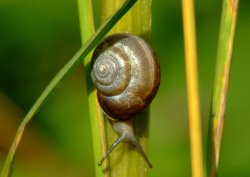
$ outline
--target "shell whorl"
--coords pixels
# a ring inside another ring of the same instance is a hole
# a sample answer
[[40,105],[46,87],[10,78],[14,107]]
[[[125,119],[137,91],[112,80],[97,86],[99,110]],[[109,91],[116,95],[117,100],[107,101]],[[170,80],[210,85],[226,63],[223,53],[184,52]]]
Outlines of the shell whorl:
[[127,87],[128,83],[129,83],[131,70],[129,58],[123,53],[122,52],[119,47],[113,46],[112,46],[105,51],[100,53],[100,54],[96,59],[91,73],[92,79],[96,86],[98,90],[102,93],[106,95],[113,96],[119,94]]
[[118,119],[126,119],[131,117],[142,111],[150,104],[158,89],[160,81],[160,71],[158,62],[152,49],[146,41],[139,37],[133,35],[123,34],[116,34],[108,37],[101,43],[98,46],[95,50],[92,59],[92,68],[91,77],[98,91],[98,100],[104,112],[113,118]]

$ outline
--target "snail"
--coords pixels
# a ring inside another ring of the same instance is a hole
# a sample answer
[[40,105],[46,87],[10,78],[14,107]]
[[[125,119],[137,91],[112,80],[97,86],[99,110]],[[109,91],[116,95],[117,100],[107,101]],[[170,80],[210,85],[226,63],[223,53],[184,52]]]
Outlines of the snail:
[[101,107],[111,120],[114,130],[120,135],[103,157],[98,164],[100,166],[105,159],[118,144],[122,142],[131,142],[138,150],[151,168],[152,166],[145,153],[134,135],[133,121],[132,119],[138,114],[146,109],[152,101],[155,96],[160,84],[160,69],[158,61],[154,52],[150,45],[143,39],[137,36],[128,34],[113,34],[102,41],[95,50],[92,57],[92,64],[91,77],[94,84],[97,89],[97,95],[98,101]]

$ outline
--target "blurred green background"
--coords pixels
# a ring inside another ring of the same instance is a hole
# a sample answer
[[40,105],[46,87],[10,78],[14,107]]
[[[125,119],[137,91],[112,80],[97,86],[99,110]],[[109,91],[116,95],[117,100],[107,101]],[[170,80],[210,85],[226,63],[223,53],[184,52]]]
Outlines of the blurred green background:
[[[14,134],[20,121],[42,91],[56,73],[73,55],[80,47],[80,36],[77,5],[77,1],[59,0],[55,1],[43,0],[0,0],[0,162],[1,168]],[[94,177],[94,167],[90,127],[82,66],[80,66],[69,78],[59,86],[32,121],[25,133],[24,138],[18,151],[13,177],[52,177],[56,176],[65,177]],[[151,108],[150,142],[149,155],[154,167],[150,172],[151,177],[191,177],[188,130],[186,89],[181,8],[181,1],[169,0],[153,0],[152,42],[160,60],[162,75],[161,85],[157,96],[153,102]],[[250,36],[250,16],[249,9],[250,1],[241,1],[240,4],[236,31],[228,101],[219,173],[219,177],[250,177],[250,172],[250,100],[250,52],[249,48]],[[212,89],[222,1],[211,0],[207,1],[196,1],[197,36],[201,109],[202,114],[204,150],[206,146],[207,125]],[[99,1],[95,0],[96,25],[99,26]]]

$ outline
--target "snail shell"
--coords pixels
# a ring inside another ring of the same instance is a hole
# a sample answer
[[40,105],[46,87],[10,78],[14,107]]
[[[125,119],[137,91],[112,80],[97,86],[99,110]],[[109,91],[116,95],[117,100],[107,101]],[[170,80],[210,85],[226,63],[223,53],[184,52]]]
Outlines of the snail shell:
[[105,154],[98,164],[100,166],[106,158],[117,145],[122,142],[130,142],[136,147],[150,167],[153,168],[146,154],[138,142],[134,133],[133,120],[131,118],[145,109],[150,104],[158,89],[160,81],[160,68],[156,57],[151,47],[146,41],[139,37],[127,34],[115,34],[108,37],[98,45],[93,54],[92,61],[92,66],[91,77],[98,91],[97,94],[98,100],[104,112],[112,118],[117,120],[112,121],[113,128],[119,135],[119,136]]
[[98,91],[97,94],[99,103],[106,114],[115,119],[129,119],[145,109],[150,104],[158,89],[160,81],[160,68],[154,52],[148,43],[142,38],[133,35],[125,34],[115,34],[108,37],[102,42],[98,46],[93,53],[91,77]]

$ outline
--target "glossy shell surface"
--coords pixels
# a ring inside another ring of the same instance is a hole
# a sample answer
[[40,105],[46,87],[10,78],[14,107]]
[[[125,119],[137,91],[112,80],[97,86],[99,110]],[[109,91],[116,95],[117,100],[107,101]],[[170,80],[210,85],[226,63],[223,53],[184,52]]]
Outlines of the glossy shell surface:
[[115,119],[124,119],[131,118],[145,109],[152,101],[158,89],[160,82],[160,70],[158,62],[153,50],[145,40],[137,36],[126,34],[116,34],[108,37],[101,42],[95,50],[92,59],[92,66],[91,77],[98,91],[97,94],[99,103],[106,114]]

